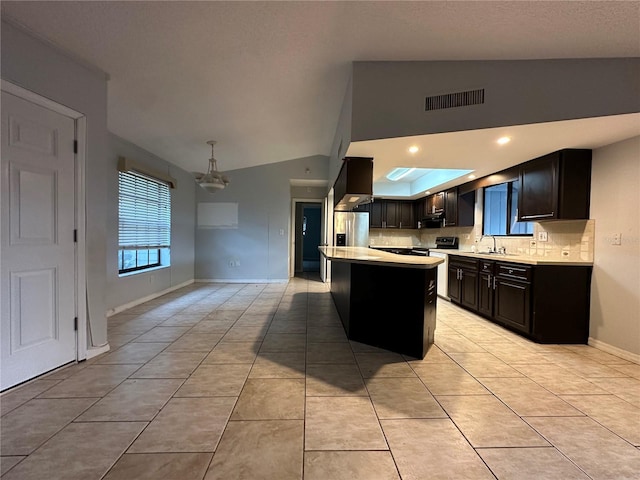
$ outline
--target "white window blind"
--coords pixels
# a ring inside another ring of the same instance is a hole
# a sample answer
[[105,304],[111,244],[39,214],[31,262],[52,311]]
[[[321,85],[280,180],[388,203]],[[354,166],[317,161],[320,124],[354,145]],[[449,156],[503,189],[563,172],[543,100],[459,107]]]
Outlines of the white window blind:
[[119,249],[129,250],[155,248],[170,248],[170,231],[171,217],[170,190],[167,184],[134,172],[119,172]]

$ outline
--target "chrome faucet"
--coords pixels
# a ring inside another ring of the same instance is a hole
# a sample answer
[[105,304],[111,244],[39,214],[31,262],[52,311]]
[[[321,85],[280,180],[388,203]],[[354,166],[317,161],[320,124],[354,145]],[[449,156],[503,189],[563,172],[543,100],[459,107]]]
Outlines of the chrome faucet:
[[486,237],[488,237],[492,238],[493,242],[493,249],[491,249],[490,248],[489,253],[497,253],[496,244],[496,240],[494,235],[482,235],[481,238],[481,240]]

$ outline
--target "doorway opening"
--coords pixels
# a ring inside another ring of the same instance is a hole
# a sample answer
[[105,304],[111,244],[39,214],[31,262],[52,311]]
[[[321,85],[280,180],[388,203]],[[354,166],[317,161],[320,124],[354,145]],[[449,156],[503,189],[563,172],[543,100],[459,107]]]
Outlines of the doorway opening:
[[322,244],[321,238],[322,228],[322,205],[321,201],[297,201],[295,204],[294,253],[294,275],[299,275],[305,273],[319,273],[320,269],[320,253],[317,247]]

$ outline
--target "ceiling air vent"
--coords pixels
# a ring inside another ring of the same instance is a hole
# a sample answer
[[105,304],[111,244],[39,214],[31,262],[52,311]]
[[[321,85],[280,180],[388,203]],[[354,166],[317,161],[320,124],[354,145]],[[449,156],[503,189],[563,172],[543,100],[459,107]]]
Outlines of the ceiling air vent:
[[482,104],[484,103],[484,89],[477,89],[468,91],[446,94],[434,96],[426,97],[425,106],[425,111],[429,111],[443,109]]

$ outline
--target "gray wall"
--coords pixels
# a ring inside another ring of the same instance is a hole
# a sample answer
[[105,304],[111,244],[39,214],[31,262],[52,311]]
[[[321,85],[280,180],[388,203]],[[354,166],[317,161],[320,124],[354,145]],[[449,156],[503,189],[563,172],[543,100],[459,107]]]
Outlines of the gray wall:
[[[231,179],[230,185],[222,191],[211,194],[200,188],[196,189],[196,202],[227,202],[238,203],[238,229],[196,229],[195,254],[195,279],[234,281],[252,280],[259,281],[286,281],[289,277],[288,260],[290,240],[291,195],[290,179],[326,180],[328,173],[328,157],[320,155],[225,172]],[[241,262],[239,266],[229,267],[230,260]],[[305,173],[306,168],[310,168],[310,173]]]
[[[640,58],[617,59],[578,59],[499,61],[378,62],[353,62],[353,100],[351,120],[351,141],[366,140],[544,122],[636,112],[640,111]],[[424,112],[425,97],[481,88],[485,88],[485,104]]]
[[105,313],[106,255],[107,174],[108,170],[107,153],[108,146],[107,129],[107,79],[105,74],[84,66],[48,44],[36,39],[20,29],[3,21],[1,27],[1,66],[2,78],[86,115],[87,122],[86,183],[86,223],[88,320],[88,345],[100,346],[107,342],[107,326]]
[[[109,134],[107,185],[107,254],[106,258],[107,268],[106,305],[108,309],[113,309],[137,300],[163,291],[194,279],[195,193],[196,185],[191,174],[139,147],[113,134]],[[177,188],[171,190],[171,263],[170,267],[119,277],[117,265],[118,241],[118,182],[117,163],[120,156],[126,157],[138,163],[167,174],[177,179]]]
[[[590,337],[596,340],[640,356],[640,189],[640,136],[595,150],[593,155],[591,195],[591,218],[595,219],[595,234],[594,266],[591,291]],[[621,245],[612,245],[611,239],[614,233],[621,233]]]

